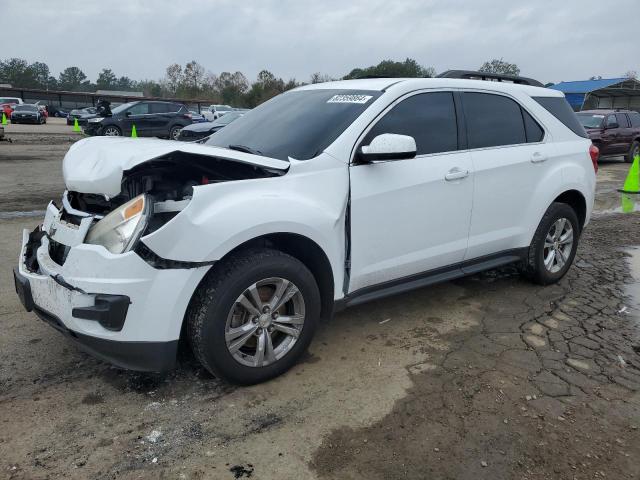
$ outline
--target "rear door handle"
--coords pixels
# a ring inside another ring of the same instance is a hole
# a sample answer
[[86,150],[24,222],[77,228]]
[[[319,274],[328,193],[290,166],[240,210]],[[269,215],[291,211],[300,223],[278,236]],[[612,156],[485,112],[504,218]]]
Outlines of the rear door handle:
[[457,167],[450,169],[445,176],[445,180],[448,181],[452,181],[466,178],[469,174],[469,170],[464,170],[458,167]]
[[541,163],[547,160],[548,158],[547,156],[539,152],[534,152],[531,158],[531,162],[534,163]]

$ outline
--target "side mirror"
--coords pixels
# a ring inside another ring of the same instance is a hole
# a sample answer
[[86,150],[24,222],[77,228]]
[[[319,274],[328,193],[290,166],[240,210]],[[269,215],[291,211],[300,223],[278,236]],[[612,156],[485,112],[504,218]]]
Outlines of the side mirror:
[[385,160],[397,160],[415,158],[417,150],[415,139],[411,136],[387,133],[376,136],[369,145],[360,147],[358,153],[358,157],[361,161],[366,162]]
[[125,117],[129,117],[131,116],[131,112],[130,111],[126,111],[125,113]]

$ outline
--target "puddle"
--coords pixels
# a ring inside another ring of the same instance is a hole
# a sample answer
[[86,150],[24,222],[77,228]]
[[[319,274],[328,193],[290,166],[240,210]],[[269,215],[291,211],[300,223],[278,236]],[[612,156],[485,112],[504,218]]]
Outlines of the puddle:
[[627,213],[640,212],[640,194],[627,194],[621,193],[619,199],[615,205],[607,205],[607,208],[597,209],[597,205],[593,213],[594,217],[622,213]]
[[630,268],[632,278],[634,279],[634,282],[626,286],[626,293],[630,298],[632,305],[629,307],[637,313],[640,313],[640,247],[636,247],[627,251],[631,255],[628,259],[628,263]]
[[38,210],[31,211],[18,211],[0,212],[0,220],[6,220],[18,218],[39,217],[44,217],[46,211]]

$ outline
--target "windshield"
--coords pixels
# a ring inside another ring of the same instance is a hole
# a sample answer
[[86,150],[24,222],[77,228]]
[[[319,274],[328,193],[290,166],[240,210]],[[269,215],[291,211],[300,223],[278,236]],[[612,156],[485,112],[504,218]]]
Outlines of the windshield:
[[16,111],[29,111],[34,112],[38,111],[38,107],[31,105],[27,105],[21,104],[23,105],[16,105],[15,108]]
[[269,157],[286,160],[290,157],[301,160],[314,158],[333,142],[337,137],[382,94],[378,91],[340,90],[334,89],[312,89],[286,92],[255,108],[209,138],[206,144],[220,147],[241,146]]
[[584,128],[601,128],[603,121],[605,116],[600,114],[582,114],[578,113],[577,116],[579,121]]
[[222,125],[226,125],[230,123],[243,115],[242,113],[231,112],[229,113],[224,115],[213,122],[212,121],[212,125],[218,126]]
[[138,102],[130,102],[128,103],[122,104],[117,107],[113,108],[112,111],[113,114],[117,114],[122,112],[126,110],[137,103]]

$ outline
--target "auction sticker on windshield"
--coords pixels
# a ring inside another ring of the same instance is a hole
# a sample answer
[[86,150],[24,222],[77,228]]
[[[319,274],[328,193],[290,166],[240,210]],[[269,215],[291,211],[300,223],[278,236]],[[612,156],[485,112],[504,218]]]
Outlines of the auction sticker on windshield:
[[349,94],[339,94],[335,95],[328,100],[327,103],[347,103],[364,104],[368,102],[373,97],[369,95]]

